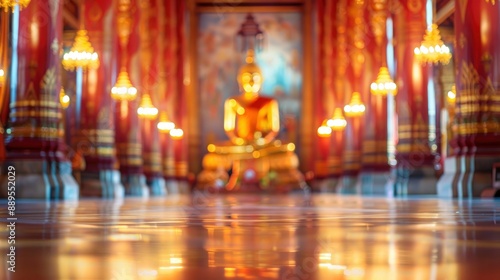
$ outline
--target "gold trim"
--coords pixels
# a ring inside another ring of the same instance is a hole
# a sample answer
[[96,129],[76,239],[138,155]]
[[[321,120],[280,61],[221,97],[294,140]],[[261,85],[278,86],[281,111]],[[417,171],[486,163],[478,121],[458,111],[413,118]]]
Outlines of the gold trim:
[[115,153],[115,148],[113,147],[98,147],[97,150],[97,154],[103,156],[113,156]]
[[12,127],[9,134],[7,134],[13,137],[21,137],[44,138],[51,138],[56,139],[64,136],[64,130],[56,128],[48,128],[42,127],[44,128],[22,127]]
[[431,148],[426,145],[422,144],[415,144],[410,143],[406,144],[400,144],[396,146],[396,152],[399,153],[404,152],[402,153],[418,152],[422,152],[426,153],[426,152],[430,153],[431,150],[429,149]]
[[487,113],[488,112],[500,112],[500,106],[496,105],[486,105],[480,106],[477,104],[466,105],[464,104],[463,106],[462,104],[458,110],[458,113],[465,114],[476,113],[483,112]]
[[39,117],[54,118],[61,119],[62,117],[62,113],[58,112],[48,111],[49,110],[35,111],[31,110],[27,111],[22,111],[9,113],[11,118],[24,117]]
[[78,134],[89,135],[96,135],[100,136],[104,134],[105,136],[114,137],[115,133],[114,134],[114,130],[108,129],[82,129],[78,131],[80,133]]
[[402,131],[407,130],[407,131],[420,130],[426,130],[435,129],[435,125],[421,124],[401,124],[397,126],[398,130],[398,131]]
[[55,101],[47,100],[20,100],[22,101],[18,101],[10,103],[10,108],[20,107],[29,106],[48,107],[58,108],[60,107],[60,103]]
[[143,164],[142,159],[140,158],[119,158],[119,164],[123,166],[142,166]]
[[415,131],[411,131],[413,132],[399,132],[398,134],[398,138],[401,139],[413,139],[417,138],[421,139],[423,138],[428,139],[429,137],[429,132]]
[[227,12],[228,13],[268,13],[285,12],[283,13],[290,12],[300,12],[302,9],[301,5],[297,6],[236,6],[225,8],[218,7],[215,5],[211,6],[206,6],[196,7],[196,13],[217,13],[222,14]]
[[489,121],[491,122],[477,123],[467,123],[457,124],[453,125],[453,131],[454,131],[459,135],[467,135],[485,133],[500,133],[500,123],[498,122],[493,122]]

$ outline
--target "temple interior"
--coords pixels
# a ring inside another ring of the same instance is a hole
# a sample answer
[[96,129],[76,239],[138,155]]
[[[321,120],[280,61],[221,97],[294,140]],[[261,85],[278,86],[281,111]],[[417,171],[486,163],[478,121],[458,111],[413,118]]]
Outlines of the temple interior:
[[500,165],[500,23],[500,2],[491,0],[8,0],[0,0],[0,200],[5,225],[0,232],[2,253],[0,279],[102,279],[111,280],[146,279],[278,279],[282,280],[379,279],[500,279],[499,257]]

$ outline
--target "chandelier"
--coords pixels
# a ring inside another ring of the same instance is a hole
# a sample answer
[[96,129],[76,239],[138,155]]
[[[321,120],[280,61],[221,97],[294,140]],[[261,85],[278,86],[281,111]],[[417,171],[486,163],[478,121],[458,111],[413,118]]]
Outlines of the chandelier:
[[324,120],[321,126],[317,129],[317,133],[319,137],[328,137],[330,136],[332,132],[332,128],[327,125],[327,120]]
[[13,9],[11,10],[14,11],[16,6],[19,6],[20,10],[27,7],[29,4],[31,0],[0,0],[0,8],[3,8],[6,13],[9,9]]
[[137,110],[139,117],[147,119],[151,119],[154,120],[158,114],[158,110],[152,103],[152,101],[150,95],[146,93],[142,96],[139,108]]
[[69,71],[73,71],[77,68],[80,67],[84,69],[89,69],[87,68],[95,69],[99,67],[99,63],[98,54],[96,53],[91,45],[87,32],[88,31],[84,29],[78,30],[72,47],[69,53],[64,54],[62,63],[64,68]]
[[245,20],[242,24],[239,30],[236,35],[236,44],[238,51],[245,53],[250,49],[258,51],[262,50],[263,47],[264,35],[263,31],[260,29],[259,25],[255,20],[252,14],[248,14]]
[[64,88],[61,88],[59,96],[59,100],[62,107],[64,109],[68,108],[68,107],[70,104],[70,98],[65,92]]
[[456,99],[456,88],[454,84],[449,92],[448,90],[447,97],[449,103],[454,103]]
[[395,95],[397,94],[397,87],[396,85],[390,76],[389,71],[387,67],[380,67],[380,69],[377,77],[375,81],[376,82],[371,83],[370,90],[373,95],[376,95],[385,96],[390,93],[390,94]]
[[113,87],[111,91],[111,95],[114,100],[121,101],[125,100],[130,101],[135,99],[137,94],[137,89],[133,86],[131,82],[128,74],[125,68],[122,68],[118,76],[115,86]]
[[452,56],[449,48],[443,43],[437,24],[432,24],[426,31],[424,38],[420,46],[414,49],[414,53],[418,61],[422,64],[431,63],[436,64],[440,63],[444,64],[448,64]]
[[3,84],[5,81],[5,72],[4,70],[0,68],[0,86],[3,86]]
[[330,119],[328,119],[326,123],[328,127],[335,131],[341,131],[345,128],[347,123],[343,115],[342,110],[341,108],[336,108],[334,111],[333,117]]
[[344,111],[347,117],[358,117],[363,115],[365,111],[365,106],[362,102],[361,100],[360,93],[358,92],[353,92],[350,103],[344,106]]
[[184,134],[182,129],[178,128],[171,129],[169,133],[172,139],[179,140],[183,138],[183,134]]
[[171,121],[169,120],[166,112],[161,112],[159,121],[157,125],[157,127],[161,133],[170,133],[171,130],[175,128],[175,124]]

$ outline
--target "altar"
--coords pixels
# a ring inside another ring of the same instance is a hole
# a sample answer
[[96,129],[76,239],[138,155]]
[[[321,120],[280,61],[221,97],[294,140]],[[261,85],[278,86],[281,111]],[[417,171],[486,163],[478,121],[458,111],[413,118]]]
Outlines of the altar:
[[202,163],[203,169],[197,179],[197,188],[217,192],[286,192],[306,188],[302,173],[298,170],[299,161],[295,151],[295,144],[291,142],[285,143],[276,138],[280,131],[280,113],[278,101],[271,96],[263,96],[259,94],[265,78],[257,62],[255,49],[258,49],[258,41],[262,36],[262,32],[250,13],[237,34],[243,38],[245,52],[245,63],[240,68],[236,77],[241,94],[227,98],[224,102],[224,131],[229,141],[221,141],[208,144],[207,149],[208,153],[203,158]]

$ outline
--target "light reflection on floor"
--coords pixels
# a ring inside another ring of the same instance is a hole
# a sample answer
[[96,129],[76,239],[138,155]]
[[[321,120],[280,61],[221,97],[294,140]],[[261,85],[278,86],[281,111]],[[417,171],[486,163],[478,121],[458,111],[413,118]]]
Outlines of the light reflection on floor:
[[[102,280],[155,279],[218,279],[278,279],[282,280],[345,279],[499,279],[500,224],[500,201],[486,200],[462,201],[427,199],[402,199],[368,198],[326,195],[302,196],[237,195],[219,196],[198,193],[192,196],[181,196],[158,199],[126,199],[122,201],[84,200],[73,203],[18,202],[16,232],[16,274],[7,273],[6,254],[3,255],[1,279],[97,279]],[[5,227],[1,229],[2,239],[7,240],[8,232]],[[0,246],[5,253],[8,243],[4,241]]]

